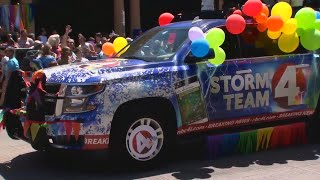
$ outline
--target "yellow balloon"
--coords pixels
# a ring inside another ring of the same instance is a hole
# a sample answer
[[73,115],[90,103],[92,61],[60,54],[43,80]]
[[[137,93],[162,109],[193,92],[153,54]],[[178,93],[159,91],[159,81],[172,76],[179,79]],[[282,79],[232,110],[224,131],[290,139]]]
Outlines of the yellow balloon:
[[292,18],[287,21],[285,23],[282,29],[282,32],[285,34],[289,35],[295,33],[297,29],[298,23],[296,19]]
[[289,3],[285,2],[279,2],[277,3],[276,3],[273,7],[271,11],[271,16],[273,16],[277,15],[281,17],[284,21],[285,22],[291,18],[292,14],[292,8]]
[[294,51],[298,48],[299,44],[299,35],[298,37],[297,33],[295,33],[291,35],[283,34],[282,34],[278,41],[278,45],[281,51],[285,52],[286,53],[290,53]]
[[122,37],[117,37],[114,41],[113,43],[116,54],[117,53],[125,47],[128,43],[126,39]]
[[279,38],[281,34],[281,31],[274,32],[269,30],[268,29],[267,34],[269,38],[274,40]]

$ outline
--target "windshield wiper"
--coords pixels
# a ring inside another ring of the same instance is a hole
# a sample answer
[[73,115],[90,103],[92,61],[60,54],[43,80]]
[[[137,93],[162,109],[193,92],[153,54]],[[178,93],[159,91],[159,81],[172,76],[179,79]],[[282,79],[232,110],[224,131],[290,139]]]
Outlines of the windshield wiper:
[[121,57],[119,58],[130,59],[135,59],[144,61],[148,62],[150,62],[138,56],[123,56],[125,57]]

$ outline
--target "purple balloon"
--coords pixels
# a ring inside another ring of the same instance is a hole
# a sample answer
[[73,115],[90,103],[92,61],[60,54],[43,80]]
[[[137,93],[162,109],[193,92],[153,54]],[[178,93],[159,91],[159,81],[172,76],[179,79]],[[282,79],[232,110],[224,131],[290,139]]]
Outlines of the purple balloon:
[[198,27],[192,27],[189,31],[188,36],[189,34],[189,38],[192,42],[193,41],[200,39],[204,39],[205,37],[205,36],[202,30]]

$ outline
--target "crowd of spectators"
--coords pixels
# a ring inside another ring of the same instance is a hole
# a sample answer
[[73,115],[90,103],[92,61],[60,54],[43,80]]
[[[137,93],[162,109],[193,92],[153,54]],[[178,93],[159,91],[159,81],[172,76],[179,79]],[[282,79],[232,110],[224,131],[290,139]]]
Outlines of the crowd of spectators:
[[[41,68],[46,68],[54,66],[67,64],[77,62],[83,62],[100,59],[106,58],[102,51],[102,45],[107,42],[113,43],[113,41],[120,36],[113,32],[107,37],[103,37],[101,33],[96,33],[94,37],[86,38],[83,34],[79,33],[76,40],[69,36],[72,30],[70,25],[66,26],[65,31],[61,36],[58,34],[53,34],[48,37],[45,29],[41,28],[41,32],[37,38],[33,33],[28,34],[27,30],[23,30],[18,33],[4,33],[0,26],[0,51],[1,49],[0,60],[5,56],[5,49],[9,47],[17,49],[17,48],[22,49],[24,48],[30,50],[29,54],[25,55],[27,60],[31,54],[34,63]],[[128,43],[132,41],[131,38],[127,38]],[[27,63],[20,60],[20,63]],[[75,44],[77,41],[78,45]]]
[[[3,103],[5,94],[10,76],[14,72],[18,70],[29,71],[34,71],[55,66],[63,65],[80,62],[87,62],[93,60],[99,60],[107,58],[102,51],[102,47],[104,43],[109,42],[113,43],[114,40],[119,36],[114,32],[110,33],[108,37],[104,37],[101,33],[96,33],[94,37],[87,38],[80,33],[76,40],[69,36],[72,31],[71,26],[69,25],[65,27],[65,32],[61,35],[57,34],[56,32],[48,36],[45,29],[42,28],[40,33],[37,37],[32,33],[28,34],[27,30],[22,30],[19,32],[11,32],[13,33],[6,32],[0,27],[0,58],[1,62],[0,67],[0,90],[1,88],[0,107]],[[26,52],[18,58],[17,51],[21,51]],[[130,43],[133,39],[127,37],[127,41]]]

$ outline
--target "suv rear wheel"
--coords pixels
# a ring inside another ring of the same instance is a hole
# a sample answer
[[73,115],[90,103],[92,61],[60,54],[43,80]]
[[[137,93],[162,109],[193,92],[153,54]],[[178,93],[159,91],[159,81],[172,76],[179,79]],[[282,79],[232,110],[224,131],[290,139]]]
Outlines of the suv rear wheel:
[[308,117],[307,118],[307,130],[308,142],[311,143],[320,143],[320,95],[319,98],[317,106],[315,110],[315,112],[312,116]]

